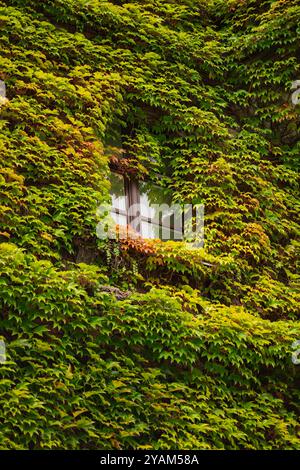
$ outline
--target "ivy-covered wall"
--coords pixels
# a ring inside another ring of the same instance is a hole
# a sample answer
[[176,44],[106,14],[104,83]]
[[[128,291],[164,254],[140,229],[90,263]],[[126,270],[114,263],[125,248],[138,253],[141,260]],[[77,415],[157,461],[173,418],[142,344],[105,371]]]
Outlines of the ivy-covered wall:
[[[300,7],[298,1],[218,0],[149,1],[47,0],[0,0],[0,80],[5,80],[8,100],[0,102],[0,299],[1,303],[0,336],[7,345],[7,361],[0,365],[0,448],[5,449],[98,449],[223,449],[299,449],[300,367],[291,362],[292,343],[300,338],[298,257],[299,253],[299,160],[300,106],[291,103],[291,84],[300,77]],[[96,238],[96,208],[109,199],[109,159],[120,158],[114,144],[121,133],[123,149],[122,164],[141,178],[161,174],[175,201],[205,204],[205,249],[189,250],[181,243],[136,240],[103,242]]]

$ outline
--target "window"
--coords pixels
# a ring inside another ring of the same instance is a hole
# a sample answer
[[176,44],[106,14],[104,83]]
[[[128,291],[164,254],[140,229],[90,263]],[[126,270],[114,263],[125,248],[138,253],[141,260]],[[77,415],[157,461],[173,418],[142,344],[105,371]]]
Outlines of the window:
[[111,189],[112,207],[111,214],[116,224],[123,226],[129,225],[139,234],[144,238],[159,238],[163,240],[183,240],[183,223],[182,212],[172,204],[170,197],[167,197],[162,188],[149,182],[141,182],[125,177],[117,173],[112,173],[111,178]]
[[127,207],[126,194],[124,185],[124,181],[122,176],[116,173],[112,173],[111,180],[111,187],[112,209],[111,214],[116,223],[116,224],[125,226],[128,224],[127,215]]
[[183,236],[182,223],[182,214],[177,211],[170,198],[159,187],[147,182],[143,182],[139,184],[140,196],[140,217],[141,221],[140,232],[144,238],[159,238],[163,240],[182,240]]

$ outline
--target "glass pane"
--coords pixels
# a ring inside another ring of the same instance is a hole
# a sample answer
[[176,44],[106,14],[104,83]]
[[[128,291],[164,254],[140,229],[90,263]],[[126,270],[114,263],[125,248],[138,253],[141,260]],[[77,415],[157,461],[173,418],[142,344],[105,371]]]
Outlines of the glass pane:
[[172,240],[178,241],[183,240],[183,232],[181,231],[176,231],[169,228],[163,227],[161,227],[161,240],[165,241]]
[[158,239],[159,237],[159,226],[143,221],[141,223],[141,236],[144,238],[154,239]]
[[139,186],[140,190],[140,196],[141,216],[153,219],[156,223],[160,223],[160,217],[168,219],[170,214],[173,212],[171,208],[172,204],[170,196],[166,195],[166,193],[164,189],[156,185],[154,185],[150,182],[141,182]]
[[111,180],[111,188],[110,192],[112,199],[112,204],[113,208],[118,209],[124,211],[126,211],[126,199],[124,185],[124,179],[122,175],[115,173],[111,173],[110,182]]
[[168,228],[151,223],[143,221],[142,220],[141,227],[141,234],[143,238],[156,239],[160,238],[160,239],[164,241],[173,240],[183,240],[183,233],[180,231],[175,231],[169,228]]
[[127,217],[124,215],[115,213],[112,210],[111,215],[116,224],[122,226],[126,226],[127,224]]
[[155,216],[155,209],[153,208],[151,208],[148,196],[144,193],[141,193],[140,196],[140,203],[141,215],[145,217],[153,219]]

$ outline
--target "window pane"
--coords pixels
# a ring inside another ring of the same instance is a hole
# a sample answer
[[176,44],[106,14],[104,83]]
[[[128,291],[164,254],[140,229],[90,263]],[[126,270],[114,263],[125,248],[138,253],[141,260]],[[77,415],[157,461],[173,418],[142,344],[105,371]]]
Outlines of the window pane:
[[160,239],[164,241],[173,240],[183,240],[183,235],[182,231],[175,231],[169,228],[161,226],[151,223],[143,221],[142,220],[141,227],[141,234],[143,238],[156,239],[160,238]]
[[127,224],[127,217],[124,215],[115,213],[112,210],[111,215],[116,224],[122,226],[126,226]]
[[160,187],[152,184],[148,182],[141,182],[139,186],[140,188],[140,196],[141,216],[153,219],[157,223],[159,223],[161,217],[168,219],[172,211],[171,207],[172,205],[170,196],[167,196],[164,190]]
[[143,221],[141,223],[141,236],[144,238],[155,239],[159,238],[159,226]]
[[161,227],[161,240],[165,241],[170,240],[176,240],[178,241],[183,240],[183,232],[181,231],[176,231],[169,228],[163,227]]
[[126,211],[126,199],[124,185],[124,180],[123,176],[116,173],[112,173],[110,178],[111,184],[111,188],[110,192],[112,199],[112,204],[113,208],[118,209],[124,211]]
[[141,215],[145,217],[153,219],[155,216],[155,211],[153,207],[152,209],[147,195],[148,194],[142,193],[140,195],[140,205]]

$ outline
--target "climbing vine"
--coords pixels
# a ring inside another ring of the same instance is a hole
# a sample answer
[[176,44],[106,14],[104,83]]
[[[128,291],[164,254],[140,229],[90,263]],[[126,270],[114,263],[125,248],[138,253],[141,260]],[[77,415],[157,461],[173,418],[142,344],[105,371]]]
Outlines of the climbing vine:
[[[299,339],[299,160],[300,104],[292,99],[293,83],[299,79],[300,9],[298,0],[209,0],[153,1],[43,0],[0,0],[0,79],[6,84],[6,98],[0,100],[0,338],[7,346],[7,361],[0,365],[0,448],[5,449],[225,449],[299,449],[299,367],[291,362],[292,343]],[[98,240],[96,233],[98,207],[109,202],[109,172],[114,165],[130,175],[154,181],[160,173],[160,183],[172,193],[174,202],[205,205],[205,248],[192,250],[184,243],[140,239]]]

